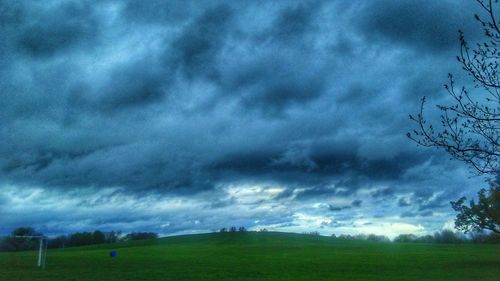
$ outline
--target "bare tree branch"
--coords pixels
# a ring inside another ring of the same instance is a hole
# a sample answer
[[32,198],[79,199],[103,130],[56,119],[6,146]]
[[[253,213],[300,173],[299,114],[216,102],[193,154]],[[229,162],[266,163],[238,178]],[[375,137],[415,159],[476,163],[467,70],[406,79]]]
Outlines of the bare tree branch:
[[486,41],[472,49],[468,45],[463,33],[459,31],[460,53],[456,58],[467,74],[472,78],[476,88],[471,92],[465,87],[457,89],[453,76],[449,74],[449,82],[444,86],[447,92],[453,99],[453,103],[448,105],[436,105],[441,112],[441,125],[439,129],[435,129],[424,117],[425,96],[421,101],[420,111],[415,117],[410,114],[410,119],[418,124],[416,129],[406,135],[418,144],[423,146],[441,148],[448,152],[452,157],[468,164],[479,174],[488,174],[495,175],[500,173],[500,79],[498,75],[500,70],[500,51],[498,47],[500,43],[500,32],[494,9],[496,1],[476,0],[486,12],[489,20],[484,20],[476,14],[475,19],[482,25],[485,31]]

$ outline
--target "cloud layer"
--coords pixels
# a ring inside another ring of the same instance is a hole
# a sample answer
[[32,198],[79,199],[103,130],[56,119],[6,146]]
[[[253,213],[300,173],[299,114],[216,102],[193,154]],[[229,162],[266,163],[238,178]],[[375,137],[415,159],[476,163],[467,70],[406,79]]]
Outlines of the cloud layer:
[[474,41],[481,30],[472,20],[473,5],[448,1],[311,2],[232,2],[120,1],[93,1],[1,2],[0,33],[4,39],[0,45],[0,139],[0,216],[3,232],[22,223],[36,225],[49,233],[96,228],[132,230],[151,229],[165,234],[189,231],[204,231],[234,224],[298,231],[313,227],[329,232],[368,231],[377,232],[391,224],[396,229],[414,228],[420,231],[436,229],[451,218],[448,202],[465,193],[471,193],[481,179],[467,179],[466,167],[448,160],[444,153],[419,148],[404,136],[411,126],[407,116],[417,110],[419,98],[424,94],[434,101],[446,99],[441,87],[448,72],[461,72],[453,57],[458,48],[458,27]]

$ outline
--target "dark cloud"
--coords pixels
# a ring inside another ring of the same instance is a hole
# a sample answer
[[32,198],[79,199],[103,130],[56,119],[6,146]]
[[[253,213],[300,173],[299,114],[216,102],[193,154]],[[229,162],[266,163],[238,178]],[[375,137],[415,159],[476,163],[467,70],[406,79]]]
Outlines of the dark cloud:
[[356,82],[349,86],[348,90],[343,93],[337,97],[337,101],[341,104],[350,105],[348,106],[358,105],[358,106],[363,104],[369,99],[373,97],[378,89],[371,88],[359,82]]
[[305,35],[314,34],[316,15],[322,2],[317,1],[315,2],[310,2],[306,4],[302,3],[298,5],[284,8],[279,13],[273,21],[272,26],[267,35],[271,37],[274,40],[282,41],[284,43],[293,43],[289,41],[303,40]]
[[[407,116],[418,108],[418,99],[422,94],[438,98],[443,78],[453,67],[453,58],[446,52],[456,47],[456,29],[471,30],[469,4],[456,2],[382,1],[362,3],[317,1],[276,3],[222,2],[107,1],[54,1],[49,4],[26,1],[0,1],[0,94],[0,188],[0,200],[6,207],[16,203],[17,197],[44,194],[48,199],[29,209],[0,207],[0,214],[9,218],[9,226],[26,216],[23,222],[61,230],[71,221],[85,221],[88,227],[96,226],[152,229],[170,233],[235,224],[257,226],[276,225],[286,230],[316,223],[324,228],[353,226],[354,213],[381,220],[390,220],[400,214],[411,222],[442,216],[448,209],[448,202],[466,193],[462,165],[446,160],[446,154],[419,148],[404,137],[411,126]],[[55,210],[44,216],[32,215],[52,201],[65,203],[64,208],[77,210],[74,215]],[[148,199],[147,206],[158,201],[163,215],[156,215],[138,202]],[[171,212],[162,210],[174,197],[178,208]],[[433,54],[415,61],[415,50]],[[109,204],[120,210],[120,214],[103,207]],[[136,216],[124,209],[142,209]],[[339,198],[348,203],[327,205]],[[106,189],[118,189],[120,194],[106,193]],[[51,227],[36,222],[51,221]],[[54,222],[51,217],[62,218],[60,223]],[[77,204],[71,198],[83,198]],[[456,13],[445,12],[451,7]]]
[[477,5],[471,1],[467,3],[460,3],[456,1],[411,1],[407,0],[401,1],[384,1],[369,2],[362,9],[360,18],[355,24],[364,35],[370,40],[389,40],[394,43],[418,49],[420,51],[431,52],[440,51],[457,50],[458,29],[466,30],[468,34],[473,36],[477,33],[474,29],[473,13],[459,13],[455,11],[477,11]]
[[424,217],[428,217],[433,215],[435,213],[432,211],[423,211],[425,212],[421,212],[420,215],[420,216]]
[[410,203],[408,198],[403,197],[399,199],[398,202],[398,206],[403,207],[410,206]]
[[233,205],[237,203],[234,197],[231,197],[230,199],[224,200],[219,199],[214,202],[210,203],[211,204],[206,207],[209,209],[216,209],[226,207]]
[[416,214],[412,212],[407,211],[407,212],[402,213],[400,216],[403,218],[411,218],[416,216]]
[[405,218],[413,218],[418,216],[423,217],[428,217],[433,215],[433,212],[431,211],[427,211],[416,213],[417,212],[406,211],[401,214],[400,217]]
[[336,212],[349,209],[353,207],[351,206],[339,206],[329,205],[329,208],[328,209],[333,212]]
[[[197,100],[196,95],[186,88],[188,84],[201,78],[209,85],[216,85],[214,98],[219,103],[237,100],[235,111],[256,109],[267,114],[257,116],[256,122],[265,123],[285,111],[316,106],[315,101],[322,99],[322,103],[336,103],[327,96],[329,83],[327,73],[332,65],[313,62],[310,55],[300,57],[303,47],[301,37],[322,33],[315,21],[324,5],[318,3],[285,6],[276,9],[271,25],[262,27],[278,41],[287,41],[288,46],[260,45],[251,37],[245,37],[237,20],[247,6],[212,5],[189,12],[179,5],[152,2],[146,6],[130,0],[116,16],[130,17],[142,25],[157,23],[169,25],[170,18],[181,19],[186,23],[176,34],[158,36],[159,48],[145,48],[143,53],[111,64],[97,76],[67,75],[73,71],[77,73],[88,67],[87,62],[50,66],[42,75],[31,80],[38,89],[39,100],[30,101],[27,94],[5,103],[5,108],[18,103],[20,109],[7,116],[15,116],[29,108],[23,117],[32,115],[26,124],[12,124],[6,139],[25,138],[23,153],[16,153],[13,145],[3,147],[9,157],[3,160],[2,171],[7,179],[53,186],[124,186],[139,190],[149,189],[168,190],[212,188],[217,182],[231,182],[237,178],[252,180],[265,180],[295,187],[306,186],[308,190],[298,193],[300,198],[333,191],[328,187],[335,183],[335,195],[348,196],[359,189],[368,187],[375,181],[395,181],[408,169],[424,161],[427,156],[410,152],[395,152],[394,156],[367,158],[360,151],[358,140],[337,140],[331,137],[326,141],[310,141],[321,136],[316,133],[309,135],[304,133],[317,125],[307,121],[316,114],[312,110],[299,118],[306,124],[299,129],[282,128],[280,134],[272,133],[265,142],[228,151],[220,150],[208,154],[203,150],[213,148],[191,145],[198,140],[182,138],[182,125],[172,133],[167,129],[156,131],[156,126],[165,120],[182,123],[184,116],[175,114]],[[53,11],[63,23],[55,29],[51,20],[35,26],[44,30],[53,30],[56,34],[62,28],[76,37],[55,45],[60,49],[70,47],[88,51],[89,47],[83,41],[104,42],[98,29],[104,26],[93,5],[69,2],[39,13],[44,16]],[[239,66],[235,68],[221,66],[223,53],[241,39],[244,47],[255,45],[256,54],[244,59],[236,56],[227,64]],[[61,135],[65,144],[64,148],[44,143],[46,132],[33,132],[29,138],[20,132],[33,126],[51,126],[52,133]],[[345,108],[362,102],[367,96],[341,100],[340,105]],[[223,125],[232,128],[231,135],[245,131],[233,126],[241,121],[235,120]],[[15,80],[9,92],[19,91],[22,85]],[[58,40],[65,37],[48,33],[47,40]],[[199,124],[185,123],[194,131],[199,131]],[[62,98],[63,102],[51,97],[55,89]],[[332,115],[315,120],[317,124],[324,123]],[[195,134],[201,140],[208,138],[204,132]],[[289,139],[293,134],[299,145],[292,144]],[[213,114],[216,108],[206,109],[205,114]],[[294,124],[288,115],[282,121]],[[262,134],[256,130],[247,135]],[[36,45],[44,49],[44,41]],[[183,77],[178,77],[176,70],[180,70]],[[215,139],[228,137],[216,134]],[[31,21],[25,20],[23,25],[28,26]],[[324,134],[328,127],[318,130]],[[369,92],[367,84],[361,88]],[[57,75],[66,75],[58,80]],[[356,87],[347,92],[354,93]],[[120,55],[113,51],[110,55]],[[68,56],[61,52],[60,57]],[[64,19],[73,15],[71,20]]]
[[[87,2],[66,2],[54,7],[44,7],[39,10],[25,10],[24,19],[28,20],[19,32],[17,40],[19,49],[24,51],[33,56],[43,56],[52,55],[60,51],[73,47],[81,47],[85,46],[90,49],[95,42],[91,42],[96,36],[99,29],[98,24],[98,20],[94,14],[93,5]],[[11,12],[11,20],[20,16],[18,15],[13,17]]]
[[331,211],[336,212],[344,210],[347,210],[352,208],[356,208],[360,207],[363,201],[359,199],[355,199],[357,200],[353,200],[350,205],[346,205],[338,206],[331,204],[328,205],[328,209]]
[[4,28],[13,25],[20,23],[23,19],[25,15],[22,2],[18,2],[6,1],[4,0],[0,2],[1,11],[3,16],[1,17],[0,22]]
[[310,187],[303,190],[297,190],[296,192],[295,199],[300,201],[301,200],[305,200],[315,198],[317,198],[323,195],[335,193],[337,189],[331,186],[318,185],[316,186]]
[[[335,183],[335,194],[342,195],[347,195],[351,194],[360,188],[370,187],[370,181],[396,181],[404,174],[406,170],[420,163],[426,159],[421,155],[400,154],[393,157],[374,160],[368,160],[357,154],[355,149],[345,149],[341,145],[316,143],[307,145],[293,146],[283,151],[276,147],[274,149],[270,147],[260,151],[249,151],[241,154],[230,154],[211,164],[211,170],[220,173],[231,172],[236,177],[270,180],[288,184],[293,186],[298,182],[311,188],[298,193],[298,197],[307,197],[324,193],[331,193],[332,189],[328,183]],[[394,194],[395,188],[386,188],[373,192],[372,197],[386,197]]]
[[357,200],[353,200],[351,203],[351,206],[354,207],[360,207],[363,201],[359,199],[355,199]]
[[378,189],[376,190],[371,193],[372,197],[376,197],[374,198],[381,197],[386,197],[390,196],[394,194],[396,189],[392,187],[386,187],[388,188],[384,188]]
[[124,12],[124,17],[135,23],[135,22],[145,24],[167,24],[169,23],[187,19],[190,15],[190,11],[193,11],[196,7],[196,2],[185,1],[179,2],[170,2],[153,0],[149,1],[147,5],[144,5],[144,2],[140,0],[129,0],[125,2]]
[[209,8],[205,11],[185,28],[180,37],[175,40],[172,45],[167,51],[167,63],[174,68],[179,68],[189,77],[206,77],[212,79],[217,79],[218,74],[217,61],[217,57],[229,35],[231,20],[233,16],[233,12],[230,6],[223,4],[212,8]]
[[147,61],[118,67],[109,75],[110,82],[105,85],[101,91],[97,106],[106,111],[114,111],[130,109],[132,107],[143,107],[153,103],[158,103],[164,97],[168,90],[168,81],[172,78],[168,76],[168,72],[164,72],[152,63]]
[[423,199],[417,200],[418,208],[419,211],[427,211],[444,208],[449,206],[449,196],[437,195],[439,196],[432,197],[428,199]]
[[243,91],[241,99],[243,107],[252,108],[257,108],[268,114],[273,115],[279,114],[285,109],[291,105],[302,105],[319,97],[323,93],[324,81],[319,76],[301,71],[301,69],[295,69],[294,62],[276,62],[268,61],[267,64],[256,69],[256,73],[244,75],[257,75],[252,80],[257,82],[248,86],[241,85],[248,89]]

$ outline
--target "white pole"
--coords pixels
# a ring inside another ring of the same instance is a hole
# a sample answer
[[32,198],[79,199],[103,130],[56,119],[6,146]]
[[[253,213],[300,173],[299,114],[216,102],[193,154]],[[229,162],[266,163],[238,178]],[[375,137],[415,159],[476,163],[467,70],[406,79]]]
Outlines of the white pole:
[[41,267],[42,258],[42,254],[43,238],[40,238],[39,242],[40,242],[39,248],[38,261],[38,267]]
[[48,242],[46,238],[45,241],[45,245],[43,261],[43,269],[45,269],[46,259],[47,252]]

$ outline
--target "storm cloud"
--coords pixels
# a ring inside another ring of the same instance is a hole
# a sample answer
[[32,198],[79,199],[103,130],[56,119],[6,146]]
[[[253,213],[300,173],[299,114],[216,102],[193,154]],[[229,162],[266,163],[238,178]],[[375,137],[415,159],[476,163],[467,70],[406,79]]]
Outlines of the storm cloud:
[[318,228],[328,232],[377,232],[392,223],[399,230],[431,231],[440,227],[452,217],[448,202],[470,192],[482,179],[468,177],[467,167],[449,160],[445,153],[418,147],[404,136],[412,127],[407,115],[416,112],[422,94],[439,101],[445,95],[442,88],[448,72],[461,72],[454,60],[459,27],[474,41],[482,31],[473,19],[474,5],[452,1],[310,1],[263,2],[215,1],[206,2],[176,1],[54,1],[0,1],[0,33],[3,39],[0,45],[0,206],[1,231],[20,225],[33,225],[49,233],[93,229],[153,230],[165,234],[207,231],[230,225],[296,231]]

